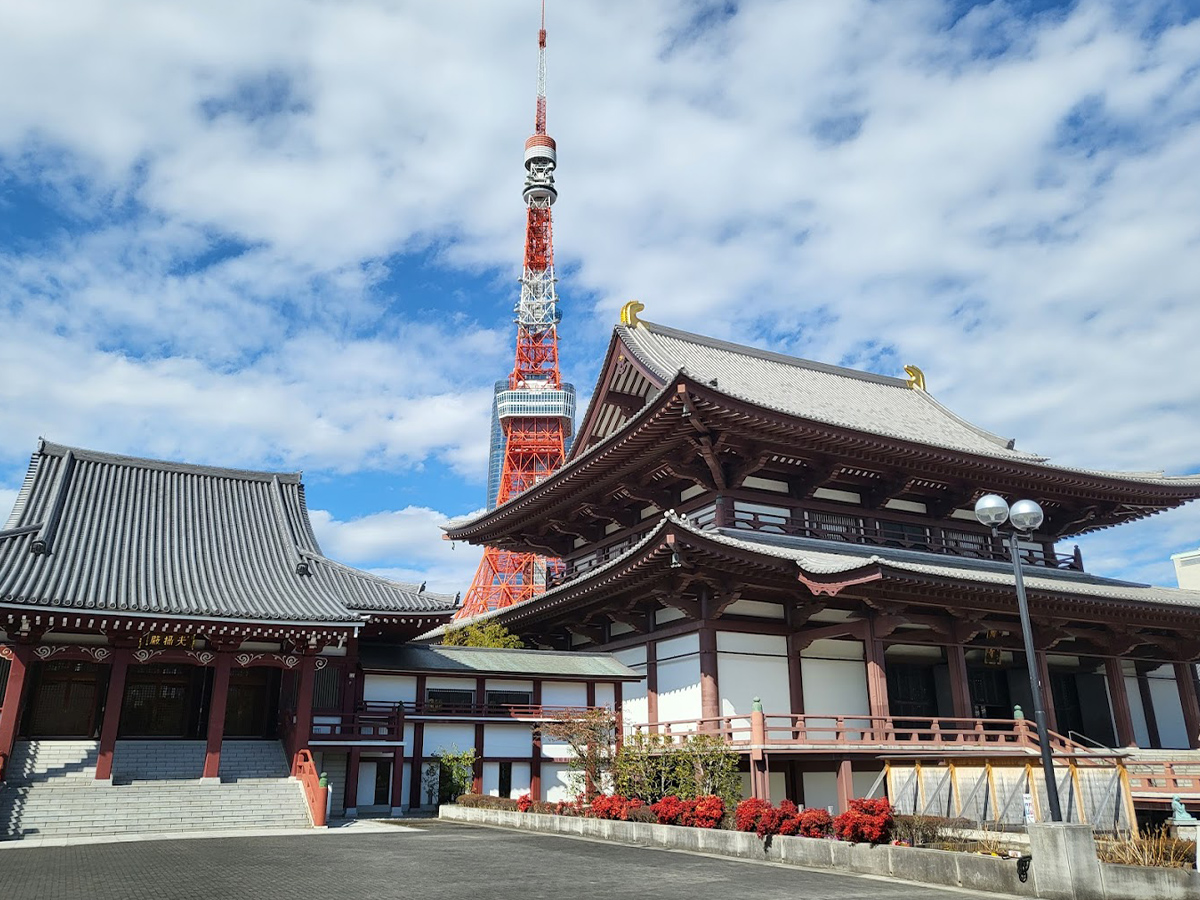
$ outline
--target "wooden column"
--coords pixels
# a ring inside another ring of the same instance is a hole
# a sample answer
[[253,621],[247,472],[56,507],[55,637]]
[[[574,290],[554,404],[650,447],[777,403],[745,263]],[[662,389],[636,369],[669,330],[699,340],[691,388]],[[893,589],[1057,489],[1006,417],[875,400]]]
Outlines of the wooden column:
[[403,812],[403,767],[404,759],[402,747],[396,747],[393,756],[390,799],[392,817],[400,817]]
[[424,723],[418,722],[413,725],[413,747],[410,765],[410,811],[422,806],[422,786],[424,766],[423,735]]
[[[1139,663],[1135,668],[1140,697],[1142,701],[1143,711],[1151,749],[1161,749],[1162,745],[1152,695],[1146,669]],[[1157,668],[1157,664],[1149,664],[1153,668]]]
[[967,719],[974,718],[970,692],[969,676],[967,671],[965,649],[960,643],[945,647],[946,651],[949,673],[949,679],[954,717]]
[[485,725],[478,722],[475,726],[475,760],[473,765],[472,788],[472,793],[481,794],[483,787],[483,755],[485,736]]
[[293,755],[301,749],[307,749],[311,738],[312,722],[312,707],[314,688],[316,657],[305,653],[301,658],[298,676],[294,732],[295,745],[292,750]]
[[1198,707],[1194,667],[1192,663],[1176,663],[1174,667],[1175,676],[1188,738],[1188,745],[1190,749],[1200,749],[1200,707]]
[[864,640],[865,659],[870,716],[886,718],[890,715],[888,697],[883,643],[875,637],[873,616],[868,622]]
[[1038,676],[1042,690],[1042,698],[1045,705],[1047,728],[1051,731],[1058,732],[1058,727],[1053,692],[1050,681],[1047,654],[1041,651],[1035,651],[1035,658]]
[[852,763],[850,759],[844,759],[839,762],[837,772],[837,784],[838,812],[843,813],[849,810],[849,803],[854,796]]
[[355,818],[357,814],[358,783],[360,774],[361,748],[353,747],[348,751],[343,797],[344,816],[348,818]]
[[127,673],[133,652],[127,648],[118,648],[113,651],[113,660],[111,665],[101,729],[95,778],[98,780],[111,781],[113,758],[120,719]]
[[801,643],[797,634],[788,634],[786,641],[788,660],[790,711],[793,715],[803,715],[805,711],[801,656]]
[[1105,663],[1105,671],[1109,696],[1111,701],[1117,745],[1123,747],[1136,745],[1136,738],[1122,664],[1120,658],[1106,658]]
[[648,641],[646,645],[647,661],[646,665],[647,687],[647,716],[650,733],[658,732],[658,714],[656,641]]
[[[541,729],[535,725],[532,732],[530,766],[530,784],[529,795],[535,801],[542,801],[541,788],[542,746]],[[542,703],[542,680],[533,680],[533,686],[531,699],[533,706],[540,707]]]
[[[713,720],[719,719],[721,711],[718,674],[717,632],[708,624],[700,626],[699,634],[699,662],[700,674],[701,718]],[[701,730],[710,731],[718,729],[718,723],[714,721],[705,724]]]
[[[223,739],[232,657],[229,652],[217,652],[216,657],[212,692],[209,704],[206,752],[202,779],[219,779],[221,748]],[[289,767],[293,764],[289,758]]]
[[0,706],[0,782],[7,778],[7,767],[14,745],[22,712],[22,702],[32,651],[28,645],[7,645],[5,655],[11,661],[7,684]]

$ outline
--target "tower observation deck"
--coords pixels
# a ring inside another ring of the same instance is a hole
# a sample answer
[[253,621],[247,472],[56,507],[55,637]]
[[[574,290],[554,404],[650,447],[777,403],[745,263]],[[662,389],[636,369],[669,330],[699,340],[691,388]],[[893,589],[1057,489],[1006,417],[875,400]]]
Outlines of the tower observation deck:
[[[522,194],[527,207],[527,224],[520,296],[515,308],[517,332],[514,368],[506,381],[497,382],[493,403],[491,461],[489,476],[489,507],[499,505],[538,482],[562,465],[573,430],[576,402],[574,386],[560,381],[557,327],[560,320],[553,263],[551,208],[558,196],[554,176],[557,163],[556,142],[546,132],[545,62],[546,40],[544,4],[539,38],[537,101],[534,134],[526,141],[524,154],[525,180]],[[488,548],[456,618],[467,617],[527,600],[545,590],[548,570],[557,564],[534,555]]]

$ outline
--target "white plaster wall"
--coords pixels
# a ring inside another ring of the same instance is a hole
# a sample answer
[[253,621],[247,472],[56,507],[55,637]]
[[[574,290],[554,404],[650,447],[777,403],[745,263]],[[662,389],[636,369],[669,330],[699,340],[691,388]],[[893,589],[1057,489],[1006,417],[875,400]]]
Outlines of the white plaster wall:
[[542,687],[542,703],[546,706],[579,707],[586,706],[587,696],[586,685],[582,683],[545,681]]
[[613,684],[609,683],[597,683],[595,693],[595,701],[597,706],[606,706],[612,709],[615,705],[615,689]]
[[576,793],[573,784],[574,780],[567,764],[542,764],[542,799],[551,802],[573,799]]
[[415,676],[399,676],[366,674],[364,685],[364,700],[376,702],[388,702],[393,703],[400,702],[411,703],[415,701],[416,680]]
[[[530,791],[530,767],[528,763],[512,763],[512,780],[509,798],[515,799]],[[484,762],[482,792],[487,795],[494,796],[499,796],[499,770],[501,765],[497,762],[489,763]]]
[[568,744],[550,743],[544,739],[542,746],[542,754],[544,758],[553,759],[562,759],[574,757],[574,753],[572,749]]
[[805,808],[822,808],[831,809],[836,816],[838,812],[838,803],[836,773],[832,772],[803,772],[802,777]]
[[1137,677],[1126,674],[1124,677],[1126,692],[1133,724],[1135,743],[1142,748],[1150,747],[1149,733]]
[[648,723],[647,698],[647,683],[645,679],[646,663],[646,647],[640,646],[614,652],[613,656],[643,677],[641,681],[624,683],[622,687],[622,716],[625,727]]
[[440,750],[453,750],[464,751],[475,747],[475,730],[474,725],[466,723],[427,723],[424,728],[423,749],[423,756],[428,757],[432,756]]
[[775,603],[742,599],[729,605],[725,611],[725,615],[732,615],[780,620],[785,619],[785,611],[782,605]]
[[[805,714],[818,717],[829,713],[830,718],[808,718],[806,721],[814,740],[829,740],[837,737],[833,730],[824,733],[814,731],[824,725],[835,726],[835,716],[867,715],[869,711],[865,666],[861,661],[847,660],[812,659],[801,657],[801,666]],[[852,719],[845,724],[854,724]]]
[[1161,743],[1163,749],[1189,749],[1189,742],[1173,667],[1166,665],[1148,674],[1148,681]]
[[692,654],[659,662],[657,666],[658,718],[659,722],[675,722],[693,720],[701,718],[700,668],[698,655]]
[[662,624],[681,619],[686,616],[681,610],[670,607],[662,608],[655,611],[655,624]]
[[[786,637],[774,635],[761,635],[732,632],[718,632],[716,636],[718,680],[722,715],[750,715],[754,697],[760,697],[766,714],[785,714],[791,712]],[[749,720],[743,720],[737,724],[744,726]]]
[[488,757],[505,757],[530,756],[532,752],[532,731],[529,725],[486,724],[484,732],[484,747],[481,755]]

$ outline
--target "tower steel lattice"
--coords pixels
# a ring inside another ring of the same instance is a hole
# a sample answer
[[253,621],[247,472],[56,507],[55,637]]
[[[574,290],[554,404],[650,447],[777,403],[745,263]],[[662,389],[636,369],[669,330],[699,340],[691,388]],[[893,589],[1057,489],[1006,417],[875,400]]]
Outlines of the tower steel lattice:
[[[524,164],[526,171],[523,195],[528,210],[520,297],[515,309],[517,333],[514,367],[504,387],[495,393],[495,413],[504,433],[504,454],[495,504],[499,505],[537,483],[561,465],[573,427],[575,404],[574,389],[560,381],[557,327],[559,320],[553,261],[551,208],[557,198],[554,176],[557,161],[555,141],[546,132],[546,34],[544,1],[538,39],[538,70],[535,131],[525,144]],[[528,600],[546,589],[547,575],[559,564],[534,555],[488,547],[456,618],[463,618]]]

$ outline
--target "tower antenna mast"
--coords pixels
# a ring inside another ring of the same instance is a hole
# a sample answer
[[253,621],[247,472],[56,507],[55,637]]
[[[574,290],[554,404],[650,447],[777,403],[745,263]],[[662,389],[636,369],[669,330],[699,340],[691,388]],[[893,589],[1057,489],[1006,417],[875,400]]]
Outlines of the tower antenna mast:
[[[500,427],[502,440],[493,445],[493,454],[504,453],[495,505],[500,505],[531,487],[562,465],[574,423],[575,395],[573,387],[562,383],[559,370],[557,325],[559,320],[553,260],[551,208],[557,198],[554,176],[557,161],[555,141],[546,132],[546,49],[545,4],[543,0],[538,42],[538,75],[534,134],[526,140],[524,157],[525,177],[523,196],[528,210],[520,296],[515,308],[517,332],[514,367],[506,382],[499,382],[494,400],[494,419]],[[547,579],[560,564],[531,554],[488,547],[456,618],[464,618],[529,600],[546,589]]]

